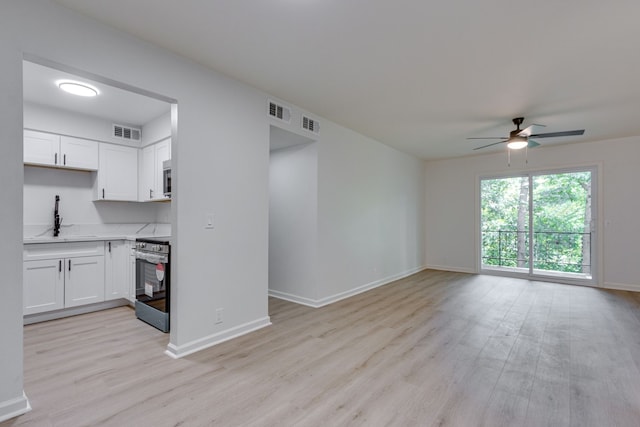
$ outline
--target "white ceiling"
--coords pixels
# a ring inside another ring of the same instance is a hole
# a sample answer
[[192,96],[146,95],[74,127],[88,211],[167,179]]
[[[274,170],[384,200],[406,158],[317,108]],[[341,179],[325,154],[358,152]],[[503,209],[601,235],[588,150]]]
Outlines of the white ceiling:
[[[425,1],[421,0],[215,0],[109,0],[55,0],[61,4],[206,65],[303,108],[401,150],[425,158],[440,158],[480,153],[471,149],[487,142],[465,140],[472,136],[503,136],[513,129],[511,118],[525,115],[525,124],[536,123],[547,124],[544,133],[586,128],[584,136],[543,139],[542,145],[590,141],[640,135],[640,83],[640,55],[638,51],[640,4],[637,0],[560,0],[484,0]],[[500,145],[481,152],[505,149]]]
[[[170,104],[162,101],[66,72],[24,60],[23,65],[23,96],[25,101],[60,109],[111,120],[119,124],[142,126],[152,120],[170,111]],[[60,80],[72,80],[91,84],[101,92],[98,96],[89,98],[72,95],[60,90],[56,82]]]

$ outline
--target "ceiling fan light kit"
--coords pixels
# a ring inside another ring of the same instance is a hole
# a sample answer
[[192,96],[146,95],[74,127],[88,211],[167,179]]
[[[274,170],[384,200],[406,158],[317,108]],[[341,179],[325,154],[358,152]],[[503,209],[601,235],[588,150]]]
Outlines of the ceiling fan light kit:
[[507,148],[517,150],[522,149],[528,146],[528,138],[519,136],[515,136],[510,138],[507,142]]

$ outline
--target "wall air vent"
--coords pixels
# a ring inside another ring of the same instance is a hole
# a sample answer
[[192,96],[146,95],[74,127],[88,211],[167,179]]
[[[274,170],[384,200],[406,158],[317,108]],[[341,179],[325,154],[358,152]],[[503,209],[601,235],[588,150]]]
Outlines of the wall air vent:
[[116,124],[113,124],[113,131],[112,136],[119,139],[135,141],[140,141],[141,137],[141,130],[139,129],[129,127]]
[[302,119],[302,128],[313,133],[318,134],[320,129],[318,121],[315,120],[305,116],[303,116]]
[[270,100],[269,101],[269,116],[276,119],[283,121],[287,123],[290,123],[291,112],[290,108],[287,107]]

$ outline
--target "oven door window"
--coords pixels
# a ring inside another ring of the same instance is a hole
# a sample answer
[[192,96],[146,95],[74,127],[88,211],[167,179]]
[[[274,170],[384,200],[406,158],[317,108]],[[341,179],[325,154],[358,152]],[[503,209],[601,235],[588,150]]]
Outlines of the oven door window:
[[166,284],[168,272],[166,263],[153,263],[140,259],[136,260],[137,268],[136,299],[159,310],[166,312],[166,299],[167,293]]

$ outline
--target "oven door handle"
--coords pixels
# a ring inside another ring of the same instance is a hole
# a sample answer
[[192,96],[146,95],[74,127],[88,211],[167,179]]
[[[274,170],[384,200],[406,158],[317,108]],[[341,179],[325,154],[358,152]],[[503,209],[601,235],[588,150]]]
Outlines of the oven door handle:
[[134,251],[135,258],[155,264],[160,263],[168,263],[168,256],[165,254],[158,254],[140,251]]

